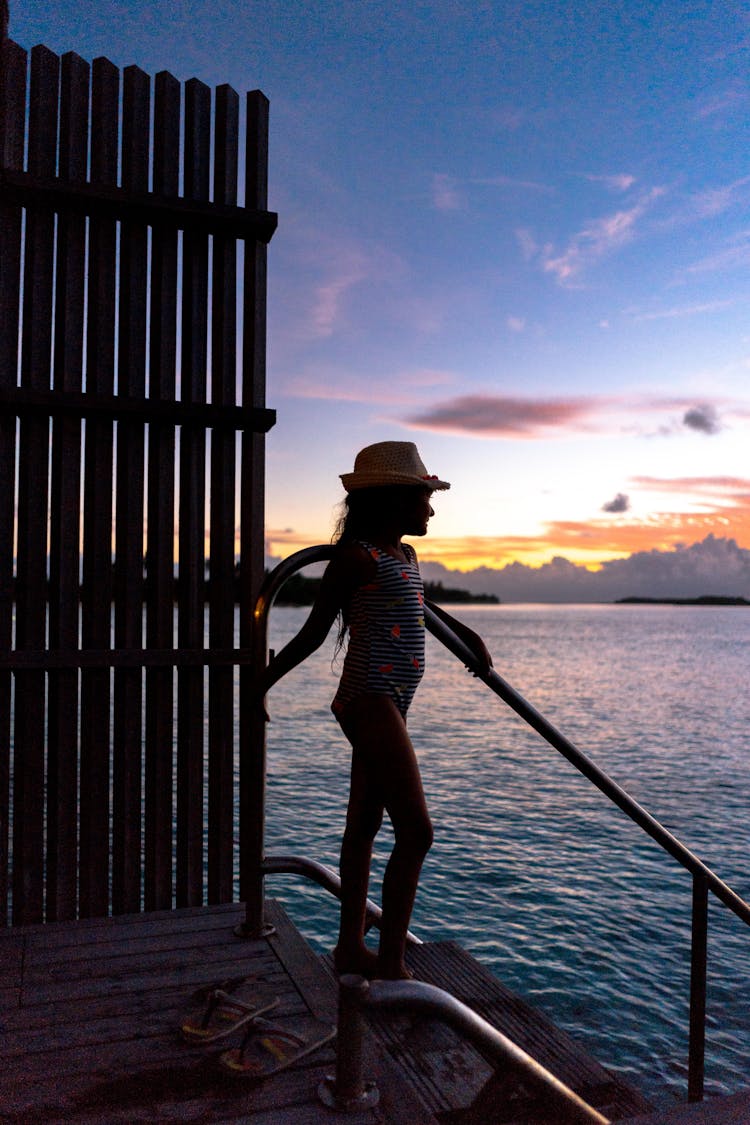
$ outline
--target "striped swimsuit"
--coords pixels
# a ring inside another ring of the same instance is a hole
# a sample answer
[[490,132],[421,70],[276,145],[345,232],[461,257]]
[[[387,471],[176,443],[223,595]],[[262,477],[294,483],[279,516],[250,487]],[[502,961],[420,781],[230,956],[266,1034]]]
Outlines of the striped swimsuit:
[[341,679],[331,708],[338,718],[351,701],[364,694],[385,694],[393,700],[404,718],[424,671],[425,634],[423,585],[414,550],[405,544],[406,565],[372,544],[361,543],[377,564],[374,581],[355,590],[350,606],[348,646]]

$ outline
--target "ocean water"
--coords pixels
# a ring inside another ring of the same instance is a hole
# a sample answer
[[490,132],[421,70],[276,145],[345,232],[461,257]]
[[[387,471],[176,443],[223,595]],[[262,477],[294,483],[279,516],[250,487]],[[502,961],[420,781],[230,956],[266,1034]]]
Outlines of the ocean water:
[[[604,1065],[631,1078],[658,1105],[685,1098],[692,878],[432,638],[428,638],[427,671],[410,713],[409,728],[418,753],[436,835],[421,881],[411,928],[424,940],[456,939],[504,981],[583,1043]],[[485,637],[501,675],[745,899],[750,899],[750,610],[720,607],[507,605],[453,610]],[[349,767],[348,747],[329,711],[339,669],[330,642],[273,689],[269,697],[267,851],[303,854],[336,867],[344,821]],[[713,899],[710,904],[706,1089],[708,1096],[750,1087],[750,927]],[[300,930],[320,950],[335,942],[338,904],[316,886],[281,875],[268,881],[268,892],[286,903]],[[307,610],[278,607],[271,612],[271,645],[277,649],[302,625]],[[376,900],[390,843],[387,827],[378,840],[370,895]]]

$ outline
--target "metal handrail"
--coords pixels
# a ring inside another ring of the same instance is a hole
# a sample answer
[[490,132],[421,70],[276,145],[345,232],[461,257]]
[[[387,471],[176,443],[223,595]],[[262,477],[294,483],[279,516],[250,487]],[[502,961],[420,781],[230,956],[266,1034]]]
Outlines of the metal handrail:
[[704,877],[710,890],[727,906],[750,925],[750,905],[739,896],[696,856],[567,738],[563,735],[493,669],[485,676],[471,651],[429,607],[425,607],[425,622],[429,631],[529,725],[533,728],[662,847],[693,874]]
[[[750,905],[739,896],[707,866],[558,730],[493,669],[485,674],[469,647],[426,605],[425,620],[427,629],[469,669],[628,816],[660,846],[690,872],[693,877],[688,1078],[688,1101],[699,1101],[703,1098],[705,1041],[708,908],[708,891],[712,893],[745,923],[750,925]],[[289,577],[306,566],[331,559],[336,549],[334,545],[306,548],[284,559],[267,577],[256,603],[255,624],[260,631],[257,642],[266,651],[269,612],[277,593]],[[261,892],[254,900],[262,902],[263,855],[249,857],[249,864],[261,886]],[[246,924],[248,933],[262,931],[262,910],[259,918],[257,905],[252,919],[249,915]],[[264,790],[257,795],[264,808]]]
[[[271,855],[264,858],[262,868],[264,875],[291,874],[300,875],[311,880],[340,900],[341,896],[341,878],[334,869],[318,861],[296,855]],[[379,929],[382,916],[382,909],[367,897],[366,902],[365,925],[367,931],[373,926]],[[420,938],[408,930],[406,936],[408,944],[423,944]]]
[[659,845],[693,875],[692,904],[688,1064],[688,1101],[701,1101],[704,1093],[707,968],[708,897],[709,890],[746,924],[750,925],[750,905],[738,895],[707,866],[546,719],[493,669],[487,674],[483,672],[472,652],[437,615],[426,607],[426,625],[430,632],[525,721],[627,815]]
[[551,1108],[558,1108],[561,1120],[589,1125],[609,1125],[609,1120],[508,1037],[473,1010],[448,992],[426,982],[410,981],[367,981],[360,976],[344,975],[339,979],[339,1007],[336,1076],[322,1084],[319,1094],[326,1105],[339,1110],[354,1110],[367,1100],[374,1105],[372,1084],[367,1088],[362,1075],[362,1012],[366,1007],[422,1014],[446,1023],[497,1065],[504,1064],[516,1069],[530,1085],[539,1090]]

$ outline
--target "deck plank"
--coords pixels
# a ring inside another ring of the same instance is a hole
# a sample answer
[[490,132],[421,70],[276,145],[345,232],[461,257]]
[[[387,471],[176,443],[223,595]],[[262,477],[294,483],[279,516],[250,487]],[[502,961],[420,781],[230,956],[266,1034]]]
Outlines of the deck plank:
[[[341,1119],[318,1102],[317,1087],[336,1067],[332,1044],[267,1082],[252,1085],[223,1073],[216,1057],[240,1036],[203,1048],[182,1042],[177,1030],[197,988],[244,976],[257,999],[281,998],[273,1017],[305,1036],[324,1019],[335,1025],[336,989],[317,956],[308,947],[279,906],[268,904],[277,931],[271,939],[247,940],[236,938],[232,928],[245,916],[242,906],[201,908],[18,928],[4,933],[0,941],[5,999],[0,1045],[0,1120],[12,1124],[67,1122],[90,1125],[113,1122],[243,1122],[247,1125],[318,1124]],[[381,1119],[409,1125],[436,1125],[434,1117],[419,1104],[389,1059],[378,1061],[382,1048],[371,1048],[371,1063],[384,1085],[384,1106],[347,1116],[352,1125],[372,1125]]]
[[[650,1107],[640,1093],[603,1068],[578,1044],[543,1015],[507,989],[492,973],[454,942],[439,942],[410,947],[407,962],[417,978],[450,992],[501,1031],[611,1120],[646,1111]],[[443,1120],[457,1122],[512,1121],[516,1110],[532,1104],[532,1095],[506,1074],[494,1071],[482,1054],[435,1020],[406,1015],[372,1014],[371,1023],[409,1077],[422,1098]],[[507,1119],[500,1108],[500,1100],[509,1102]],[[468,1112],[476,1098],[483,1108]]]
[[746,1125],[750,1120],[750,1091],[743,1091],[735,1094],[708,1098],[702,1102],[662,1109],[657,1113],[628,1118],[622,1125]]
[[[304,1033],[322,1022],[333,1027],[337,1017],[337,983],[329,961],[313,952],[278,903],[268,902],[267,919],[276,929],[267,939],[245,940],[235,936],[233,927],[245,917],[241,905],[201,908],[15,928],[0,935],[3,1010],[0,1048],[0,1120],[11,1124],[70,1122],[87,1125],[115,1122],[242,1122],[246,1125],[315,1125],[344,1119],[322,1106],[317,1097],[318,1086],[336,1067],[332,1045],[262,1084],[245,1084],[222,1072],[216,1058],[234,1039],[203,1048],[183,1043],[177,1031],[196,989],[241,977],[258,1000],[279,996],[275,1019]],[[512,1120],[519,1105],[515,1077],[512,1086],[481,1054],[443,1025],[425,1018],[371,1013],[364,1051],[364,1078],[378,1084],[381,1105],[345,1118],[354,1125],[432,1125],[486,1121],[477,1105],[491,1106],[492,1120]],[[413,947],[408,956],[417,978],[447,989],[492,1022],[613,1119],[645,1110],[646,1102],[619,1084],[576,1044],[513,994],[456,944],[448,942]]]

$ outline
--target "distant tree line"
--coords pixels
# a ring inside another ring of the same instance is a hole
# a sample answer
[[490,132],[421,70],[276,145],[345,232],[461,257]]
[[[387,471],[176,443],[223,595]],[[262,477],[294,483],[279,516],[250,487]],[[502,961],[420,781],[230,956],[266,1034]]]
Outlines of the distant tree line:
[[[303,606],[312,604],[320,588],[321,578],[308,578],[296,573],[282,587],[277,598],[277,604],[282,605]],[[439,603],[464,604],[499,604],[499,599],[492,594],[483,594],[475,595],[466,590],[446,587],[440,582],[425,582],[424,586],[426,599]]]
[[631,596],[617,599],[615,604],[658,604],[696,606],[750,606],[750,601],[740,596],[702,595],[698,597],[690,598],[658,598]]

